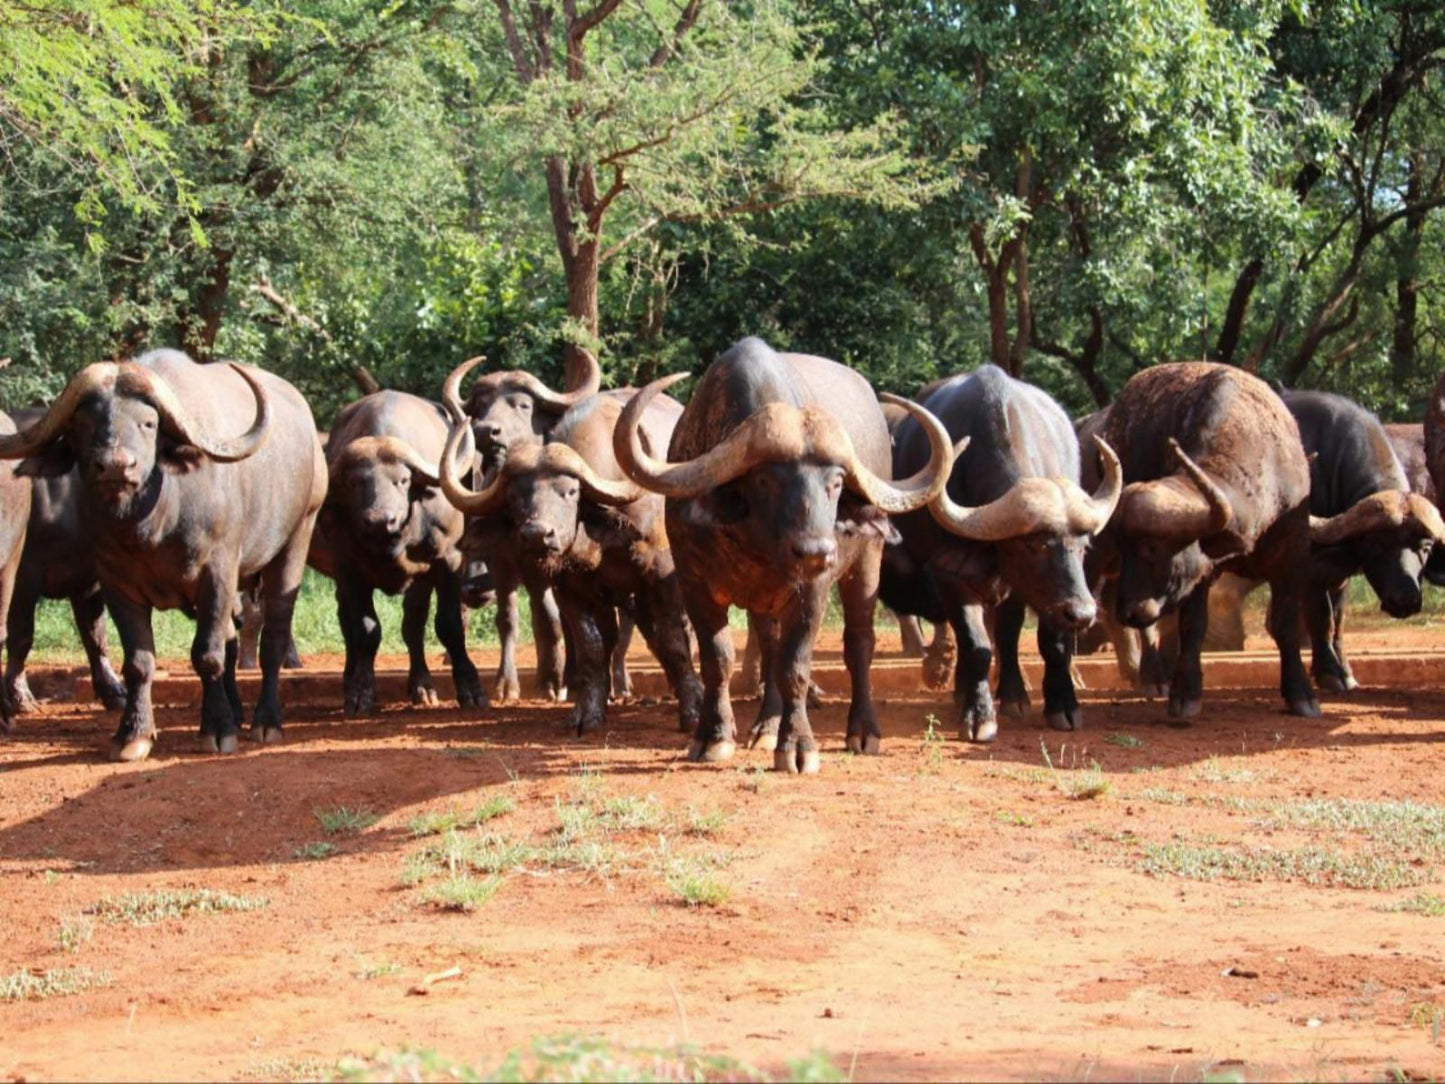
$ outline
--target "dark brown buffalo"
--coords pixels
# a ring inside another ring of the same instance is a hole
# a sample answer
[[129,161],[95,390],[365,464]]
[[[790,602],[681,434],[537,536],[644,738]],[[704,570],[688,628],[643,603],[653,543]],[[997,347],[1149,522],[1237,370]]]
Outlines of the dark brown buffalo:
[[[34,641],[36,610],[41,598],[68,599],[89,665],[95,695],[108,710],[118,710],[124,705],[125,691],[107,656],[104,602],[89,537],[82,531],[76,496],[78,481],[75,470],[56,476],[33,479],[26,543],[9,610],[5,692],[13,712],[26,713],[36,706],[26,678],[26,662]],[[32,409],[15,412],[14,421],[22,427],[42,418],[44,411]]]
[[93,541],[97,572],[123,644],[126,703],[111,749],[114,759],[139,760],[148,755],[156,735],[150,693],[155,664],[151,609],[183,609],[198,622],[190,658],[203,684],[201,727],[203,749],[233,752],[242,708],[236,682],[235,594],[260,578],[265,616],[261,647],[263,682],[250,733],[260,741],[280,741],[283,726],[278,680],[312,529],[326,491],[326,468],[311,412],[298,391],[275,375],[240,365],[198,365],[179,351],[159,350],[129,362],[92,364],[76,375],[43,418],[16,435],[0,437],[0,458],[22,459],[19,472],[37,477],[77,471],[80,526]]
[[434,592],[436,597],[435,632],[448,654],[460,706],[484,706],[487,698],[477,671],[467,655],[462,609],[464,558],[458,545],[463,531],[463,516],[440,492],[438,462],[449,430],[440,405],[402,391],[382,390],[351,403],[338,414],[326,450],[330,482],[312,543],[311,563],[335,580],[339,622],[345,643],[344,704],[350,714],[374,710],[374,662],[383,635],[374,605],[374,591],[403,596],[402,634],[409,653],[408,694],[415,705],[432,705],[438,701],[425,655],[425,630]]
[[[610,392],[591,397],[568,410],[555,424],[546,443],[515,446],[478,492],[471,491],[451,464],[454,452],[469,460],[472,452],[464,443],[470,432],[457,406],[441,472],[442,489],[455,505],[476,521],[504,526],[514,548],[515,560],[529,578],[552,586],[569,634],[569,650],[573,655],[573,721],[579,733],[603,726],[609,689],[609,666],[619,643],[618,609],[631,613],[679,698],[681,727],[689,732],[696,727],[702,690],[692,666],[691,641],[663,519],[663,499],[626,479],[614,458],[613,435],[623,404],[632,392]],[[638,426],[646,445],[659,450],[666,447],[683,408],[673,400],[663,397],[651,401]]]
[[[4,645],[9,613],[18,575],[22,562],[32,502],[32,486],[29,479],[19,475],[14,464],[0,464],[0,646]],[[10,731],[11,701],[9,696],[0,694],[0,735]],[[15,424],[9,416],[0,411],[0,441],[17,432]]]
[[758,338],[748,338],[733,346],[705,371],[676,428],[665,459],[644,444],[639,424],[654,397],[686,374],[655,381],[629,401],[615,430],[616,460],[632,481],[666,497],[666,523],[688,616],[698,637],[705,698],[689,754],[691,760],[724,761],[735,752],[736,736],[728,685],[735,658],[727,611],[734,604],[757,616],[767,688],[752,735],[755,743],[775,746],[775,770],[816,772],[821,764],[807,715],[812,643],[825,612],[829,588],[837,581],[844,611],[844,655],[853,686],[846,741],[852,751],[877,752],[880,740],[868,676],[874,644],[873,621],[882,545],[894,532],[885,517],[920,509],[941,492],[953,458],[943,427],[920,407],[907,405],[928,424],[934,454],[917,476],[893,484],[888,429],[872,388],[860,374],[825,358],[776,352]]
[[[952,624],[959,645],[954,688],[962,738],[985,743],[997,737],[996,710],[987,684],[994,650],[999,658],[998,699],[1006,714],[1023,715],[1029,702],[1018,660],[1018,643],[1027,606],[1039,614],[1038,646],[1045,663],[1044,715],[1051,728],[1073,731],[1083,723],[1071,676],[1073,633],[1092,624],[1097,609],[1084,572],[1084,554],[1092,538],[1110,521],[1122,484],[1118,461],[1107,445],[1097,438],[1088,454],[1104,457],[1105,474],[1092,496],[1080,487],[1080,455],[1072,424],[1062,408],[1042,390],[1015,379],[994,365],[934,383],[923,403],[960,447],[947,488],[927,511],[900,517],[896,524],[904,542],[883,555],[882,598],[893,609]],[[929,455],[928,437],[912,418],[896,428],[893,468],[900,475],[918,469]],[[991,648],[986,610],[996,608]]]
[[[569,408],[596,394],[601,384],[601,368],[591,353],[581,351],[587,367],[579,386],[566,392],[554,392],[532,374],[518,370],[485,373],[475,379],[462,407],[470,419],[483,473],[491,473],[514,447],[542,444],[547,432]],[[497,596],[497,626],[501,652],[494,693],[497,700],[512,700],[521,695],[515,661],[518,621],[518,587],[527,586],[537,660],[537,694],[556,700],[566,699],[564,639],[560,615],[552,594],[541,580],[527,581],[527,574],[509,561],[513,548],[503,529],[489,530],[481,523],[471,530],[476,555],[488,564]],[[454,370],[446,382],[453,400],[459,397],[462,378],[486,359],[476,356]]]
[[1127,625],[1143,629],[1178,609],[1180,650],[1170,685],[1169,714],[1174,717],[1193,717],[1200,709],[1203,688],[1200,653],[1207,622],[1209,585],[1223,570],[1269,582],[1271,589],[1269,628],[1280,652],[1282,694],[1291,713],[1318,717],[1319,707],[1300,658],[1300,610],[1308,582],[1310,549],[1309,468],[1295,420],[1268,384],[1236,368],[1201,361],[1153,366],[1132,376],[1108,411],[1102,435],[1120,454],[1126,486],[1100,547],[1117,556],[1116,616]]

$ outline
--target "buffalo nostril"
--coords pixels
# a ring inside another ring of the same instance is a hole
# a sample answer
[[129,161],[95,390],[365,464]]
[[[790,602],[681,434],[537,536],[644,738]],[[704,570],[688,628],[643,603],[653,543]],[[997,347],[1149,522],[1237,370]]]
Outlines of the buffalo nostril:
[[794,541],[793,548],[795,556],[804,560],[815,560],[828,561],[832,559],[836,552],[836,542],[829,538],[813,538]]

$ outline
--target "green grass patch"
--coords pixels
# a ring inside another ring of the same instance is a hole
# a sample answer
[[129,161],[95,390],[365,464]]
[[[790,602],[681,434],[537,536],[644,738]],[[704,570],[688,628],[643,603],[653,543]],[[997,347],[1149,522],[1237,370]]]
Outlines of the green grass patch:
[[264,909],[270,905],[266,897],[237,895],[226,892],[206,889],[159,889],[128,892],[117,897],[105,896],[88,911],[107,923],[141,927],[153,925],[172,918],[186,918],[195,915],[235,912],[250,912]]
[[1016,827],[1033,827],[1035,823],[1034,819],[1024,814],[1003,810],[996,810],[993,818],[1000,823]]
[[253,1062],[242,1068],[235,1079],[239,1081],[280,1081],[290,1084],[336,1080],[340,1071],[337,1061],[317,1058],[276,1057]]
[[450,876],[427,887],[421,897],[422,901],[439,909],[460,912],[471,912],[488,903],[496,894],[502,883],[502,878],[496,876],[479,879],[465,873],[458,873]]
[[45,1000],[50,998],[76,995],[92,989],[102,988],[111,984],[112,979],[108,972],[97,972],[85,967],[51,969],[38,973],[27,970],[22,970],[6,975],[0,975],[0,1001]]
[[1410,913],[1435,918],[1445,918],[1445,897],[1430,893],[1419,893],[1406,899],[1383,906],[1379,909],[1387,912]]
[[1054,784],[1060,791],[1072,800],[1091,800],[1107,796],[1112,790],[1112,782],[1105,776],[1099,763],[1091,759],[1086,767],[1067,770],[1055,768],[1046,745],[1040,741],[1041,751]]
[[1197,765],[1189,771],[1190,778],[1203,782],[1218,784],[1245,784],[1257,782],[1269,774],[1250,768],[1227,767],[1215,756],[1211,755],[1204,764]]
[[412,818],[407,824],[411,835],[418,838],[481,825],[495,818],[514,811],[516,807],[516,801],[508,795],[495,795],[482,804],[468,811],[452,810],[422,814]]
[[718,834],[726,825],[729,819],[728,812],[715,807],[704,811],[689,809],[686,830],[688,835],[696,837],[708,837]]
[[1203,881],[1227,880],[1257,882],[1272,881],[1298,881],[1309,884],[1363,889],[1386,890],[1416,886],[1426,879],[1429,872],[1384,854],[1351,855],[1315,847],[1276,850],[1259,848],[1193,844],[1177,841],[1164,844],[1145,844],[1137,868],[1156,876],[1171,876]]
[[1124,749],[1136,749],[1142,747],[1144,743],[1141,739],[1134,735],[1126,733],[1115,732],[1108,735],[1103,739],[1107,743]]
[[711,908],[721,906],[731,898],[730,887],[712,872],[683,864],[678,868],[673,869],[666,878],[666,883],[678,900],[687,906]]
[[351,808],[344,806],[337,806],[330,809],[314,809],[313,814],[325,832],[330,834],[359,833],[377,822],[379,815],[368,807]]
[[295,858],[311,861],[325,859],[338,853],[338,847],[333,843],[326,841],[313,841],[296,848],[292,853]]
[[1445,807],[1405,801],[1375,801],[1340,799],[1308,799],[1281,803],[1270,808],[1270,819],[1273,826],[1359,835],[1396,851],[1413,851],[1436,856],[1445,854]]
[[68,953],[75,953],[92,940],[95,930],[95,920],[88,915],[66,916],[60,920],[57,932],[57,943],[62,950]]

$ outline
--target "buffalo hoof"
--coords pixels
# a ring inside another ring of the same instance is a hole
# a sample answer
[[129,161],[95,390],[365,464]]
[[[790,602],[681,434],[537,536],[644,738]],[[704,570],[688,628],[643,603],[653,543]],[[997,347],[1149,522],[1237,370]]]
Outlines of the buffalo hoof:
[[146,759],[153,748],[153,737],[142,737],[133,739],[124,742],[113,740],[111,745],[110,760],[117,762],[138,762]]
[[735,742],[728,740],[709,742],[694,740],[689,747],[688,759],[695,763],[717,763],[729,760],[734,756],[736,749]]
[[457,698],[458,706],[464,708],[487,708],[489,704],[484,687],[479,683],[471,687],[457,686]]
[[879,755],[881,751],[881,738],[875,734],[866,734],[864,735],[849,735],[846,740],[846,747],[848,751],[855,754],[870,755]]
[[1196,697],[1170,697],[1168,712],[1170,718],[1181,719],[1193,718],[1199,715],[1202,704],[1201,699]]
[[774,717],[767,720],[758,720],[751,729],[748,744],[748,748],[768,752],[774,752],[777,748],[777,740],[780,723],[780,717]]
[[509,677],[499,675],[494,684],[493,699],[499,703],[515,702],[520,699],[520,685],[515,676]]
[[960,729],[960,739],[964,741],[981,744],[992,743],[997,738],[998,728],[996,719],[992,718],[980,721],[968,721]]
[[98,693],[99,700],[104,710],[111,711],[119,711],[124,709],[126,702],[126,695],[123,687],[118,686],[114,688],[102,688]]
[[1021,699],[1006,698],[998,701],[998,707],[1005,716],[1012,718],[1023,718],[1028,712],[1030,705],[1028,699],[1025,697]]
[[1080,708],[1076,707],[1068,711],[1047,713],[1045,717],[1048,725],[1051,729],[1058,731],[1077,731],[1082,729],[1082,712]]
[[368,693],[361,695],[346,698],[345,711],[346,715],[353,717],[370,714],[375,711],[376,704],[373,694]]
[[815,749],[807,750],[799,748],[794,750],[778,749],[774,751],[774,771],[789,774],[802,774],[807,775],[818,774],[821,768],[821,757],[819,751]]
[[1321,714],[1321,709],[1318,701],[1312,698],[1292,700],[1287,703],[1290,714],[1307,718],[1319,718]]
[[436,707],[439,702],[438,695],[431,685],[413,687],[410,693],[410,699],[413,706],[419,706]]
[[1151,683],[1144,683],[1139,686],[1140,692],[1148,699],[1164,699],[1169,697],[1169,685],[1162,683],[1155,684]]
[[20,715],[31,714],[39,711],[39,704],[31,691],[27,688],[12,689],[9,699],[10,715]]
[[1351,676],[1342,677],[1335,674],[1323,674],[1316,678],[1316,684],[1321,691],[1336,693],[1345,693],[1359,688],[1359,682]]
[[566,702],[568,698],[568,691],[566,685],[562,686],[550,686],[544,691],[543,698],[551,702],[558,703]]

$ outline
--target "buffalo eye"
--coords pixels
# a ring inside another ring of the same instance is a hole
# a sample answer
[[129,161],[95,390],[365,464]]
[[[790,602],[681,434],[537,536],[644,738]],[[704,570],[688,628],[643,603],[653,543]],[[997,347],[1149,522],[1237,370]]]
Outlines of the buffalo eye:
[[533,408],[533,403],[530,396],[520,396],[513,400],[514,408],[523,413],[530,413]]

